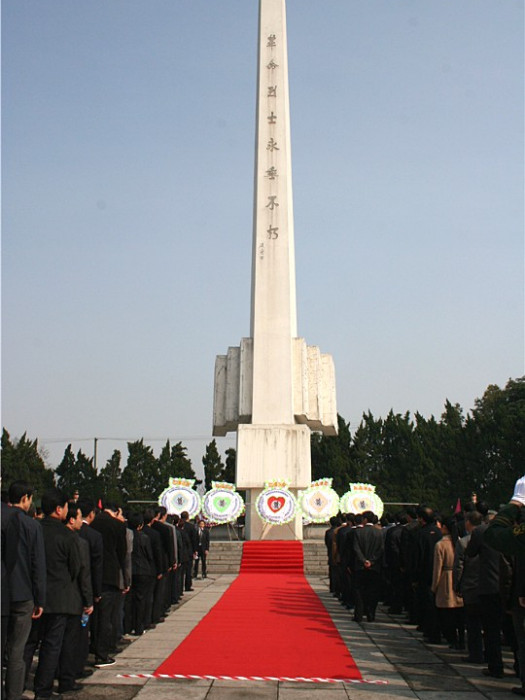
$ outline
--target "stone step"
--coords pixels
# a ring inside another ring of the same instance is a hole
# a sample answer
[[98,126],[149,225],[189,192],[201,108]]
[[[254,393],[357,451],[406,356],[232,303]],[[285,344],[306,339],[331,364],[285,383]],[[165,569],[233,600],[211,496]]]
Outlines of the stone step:
[[[208,572],[212,575],[222,573],[238,573],[240,569],[243,541],[234,541],[228,542],[212,541],[210,545],[210,549],[207,562],[208,568]],[[326,548],[323,541],[315,540],[308,540],[303,542],[304,572],[310,575],[327,575],[328,573]]]

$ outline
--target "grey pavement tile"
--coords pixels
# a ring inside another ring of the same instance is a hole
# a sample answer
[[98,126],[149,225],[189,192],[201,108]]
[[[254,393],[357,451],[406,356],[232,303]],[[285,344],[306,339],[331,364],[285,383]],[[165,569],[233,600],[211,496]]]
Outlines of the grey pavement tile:
[[222,686],[214,682],[207,695],[205,700],[277,700],[279,691],[277,687],[272,685],[266,685],[262,687],[252,687],[251,684],[240,682],[238,686]]
[[107,684],[89,685],[84,689],[73,694],[67,694],[63,696],[65,700],[73,698],[80,700],[131,700],[137,695],[141,688],[141,686],[135,684],[131,684],[126,686],[108,686]]
[[405,685],[397,685],[393,683],[386,685],[347,685],[346,688],[349,700],[387,700],[391,699],[402,700],[412,700],[418,697],[414,692]]
[[279,700],[309,700],[348,700],[348,696],[345,687],[342,685],[338,686],[318,684],[314,684],[307,688],[285,687],[280,686],[279,691]]
[[[444,689],[440,691],[421,691],[416,694],[420,700],[451,700],[451,694],[449,690]],[[453,700],[477,700],[486,699],[485,695],[473,689],[470,691],[454,691],[453,696]]]
[[142,688],[136,697],[136,700],[176,700],[184,698],[184,700],[205,700],[209,692],[210,682],[203,683],[195,682],[196,683],[187,682],[183,685],[177,685],[174,683],[169,684],[167,683],[163,684],[153,681]]

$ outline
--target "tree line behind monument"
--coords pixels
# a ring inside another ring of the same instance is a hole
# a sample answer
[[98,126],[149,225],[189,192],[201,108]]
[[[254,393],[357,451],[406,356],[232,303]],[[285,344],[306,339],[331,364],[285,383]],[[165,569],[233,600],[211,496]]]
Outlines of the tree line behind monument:
[[[491,384],[467,415],[458,404],[446,402],[440,419],[391,412],[384,418],[376,418],[369,412],[364,414],[358,428],[351,434],[349,423],[339,416],[339,436],[329,438],[313,432],[311,439],[312,479],[332,476],[334,489],[342,496],[351,482],[373,483],[381,499],[387,503],[431,503],[446,513],[455,507],[458,498],[466,502],[474,490],[488,502],[495,505],[505,502],[515,482],[523,473],[525,462],[525,376],[509,380],[503,389]],[[16,479],[24,479],[35,485],[35,503],[46,488],[55,485],[71,495],[77,490],[83,497],[115,501],[124,504],[130,501],[155,501],[173,476],[197,479],[185,447],[179,442],[172,446],[168,440],[157,458],[143,439],[128,443],[127,461],[123,466],[121,451],[115,450],[102,469],[97,472],[92,459],[79,450],[75,456],[69,444],[59,465],[54,469],[47,465],[38,448],[38,439],[29,439],[26,434],[13,441],[4,427],[1,444],[2,482],[7,485]],[[203,457],[205,490],[211,489],[211,481],[221,480],[233,483],[235,479],[235,448],[227,449],[224,462],[218,451],[216,441],[212,440],[207,446]]]

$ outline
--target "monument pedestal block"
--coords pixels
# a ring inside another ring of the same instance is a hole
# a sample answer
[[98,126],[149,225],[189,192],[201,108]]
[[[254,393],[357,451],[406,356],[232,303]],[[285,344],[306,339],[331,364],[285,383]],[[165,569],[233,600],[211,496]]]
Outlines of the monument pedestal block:
[[311,482],[311,466],[310,429],[304,425],[254,425],[248,424],[238,426],[237,441],[236,483],[237,489],[245,489],[250,491],[246,507],[246,539],[302,539],[302,515],[297,515],[294,521],[284,525],[267,525],[260,517],[255,508],[256,500],[262,490],[261,485],[269,481],[285,479],[291,491],[296,495],[298,489],[307,488]]
[[[245,540],[303,540],[303,530],[302,515],[297,513],[295,519],[290,522],[283,525],[271,525],[262,520],[257,512],[255,505],[257,499],[263,489],[248,489],[246,503]],[[297,489],[290,489],[294,496],[297,497]]]

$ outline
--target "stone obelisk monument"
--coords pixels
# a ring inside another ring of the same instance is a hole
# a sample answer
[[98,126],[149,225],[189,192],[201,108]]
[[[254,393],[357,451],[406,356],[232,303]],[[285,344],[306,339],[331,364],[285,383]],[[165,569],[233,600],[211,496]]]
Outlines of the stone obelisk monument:
[[247,491],[246,539],[259,539],[263,532],[267,539],[302,539],[302,520],[299,514],[291,524],[266,527],[255,510],[255,502],[267,481],[286,480],[293,494],[311,483],[310,430],[317,430],[329,435],[337,434],[337,416],[335,394],[335,376],[332,358],[297,336],[289,94],[285,0],[260,0],[259,15],[258,88],[256,131],[255,188],[252,264],[251,337],[242,339],[239,347],[229,347],[227,355],[217,356],[215,368],[214,413],[213,434],[220,437],[233,430],[237,431],[236,486]]

